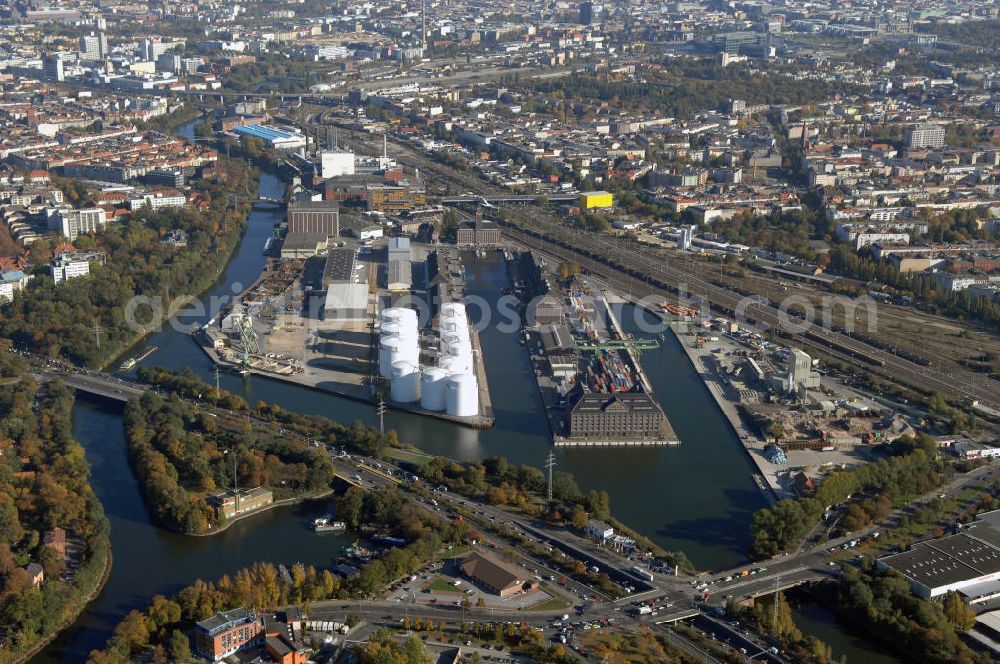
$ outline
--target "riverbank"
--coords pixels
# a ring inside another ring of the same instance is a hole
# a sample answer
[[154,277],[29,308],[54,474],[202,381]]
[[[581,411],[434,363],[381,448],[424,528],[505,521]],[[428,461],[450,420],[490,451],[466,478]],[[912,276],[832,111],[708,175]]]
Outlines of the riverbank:
[[680,333],[679,326],[687,327],[689,323],[677,319],[664,312],[649,309],[637,298],[623,294],[622,299],[642,309],[662,322],[670,331],[678,343],[691,365],[732,431],[740,441],[747,457],[759,472],[752,476],[755,484],[770,505],[788,494],[780,485],[774,472],[759,453],[753,453],[755,445],[762,449],[765,443],[756,439],[745,428],[737,408],[725,395],[723,390],[705,364],[705,359],[712,357],[714,351],[721,347],[721,341],[709,342],[698,348],[684,341],[688,338]]
[[104,360],[98,368],[99,371],[107,371],[109,367],[114,367],[140,344],[151,336],[161,331],[165,325],[194,300],[203,299],[206,294],[217,286],[224,276],[228,266],[239,250],[242,238],[249,223],[250,212],[248,212],[238,237],[223,260],[219,261],[213,277],[210,282],[193,294],[185,294],[174,297],[167,305],[167,310],[156,323],[144,327],[144,331],[140,333],[124,347]]
[[78,608],[73,611],[71,615],[66,617],[54,631],[35,644],[27,651],[19,655],[10,664],[20,664],[28,662],[58,638],[66,630],[74,625],[87,608],[102,592],[110,578],[113,564],[113,554],[109,541],[104,566],[98,582],[82,599]]

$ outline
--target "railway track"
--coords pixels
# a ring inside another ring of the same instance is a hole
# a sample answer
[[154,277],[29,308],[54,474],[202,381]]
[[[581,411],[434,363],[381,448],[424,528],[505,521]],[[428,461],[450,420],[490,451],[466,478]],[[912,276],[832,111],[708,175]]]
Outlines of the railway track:
[[[508,214],[519,222],[503,222],[508,235],[528,247],[557,255],[564,260],[572,260],[618,287],[640,297],[653,296],[662,298],[683,286],[689,295],[706,299],[712,306],[730,313],[743,310],[748,319],[763,324],[804,345],[816,347],[867,365],[888,379],[900,381],[924,391],[961,400],[976,399],[992,407],[1000,407],[1000,384],[980,374],[959,368],[950,373],[912,361],[839,331],[826,329],[816,323],[799,333],[783,331],[789,322],[794,325],[805,323],[790,312],[783,314],[765,298],[756,300],[708,281],[705,272],[693,263],[685,268],[683,260],[672,261],[670,256],[654,255],[638,245],[626,247],[621,240],[568,227],[546,219],[540,214],[529,216],[522,210],[508,209]],[[470,190],[485,194],[497,193],[495,188],[469,173],[461,173],[420,153],[404,142],[390,136],[390,140],[401,162],[417,167],[447,181],[457,181]],[[381,142],[368,135],[350,131],[355,146],[375,155],[381,151]]]
[[834,349],[841,355],[847,355],[877,369],[880,373],[927,391],[962,400],[976,399],[992,407],[1000,404],[1000,386],[976,381],[973,376],[964,377],[945,374],[870,345],[845,334],[829,330],[814,324],[800,331],[783,329],[789,326],[805,326],[806,321],[790,314],[783,314],[773,305],[737,294],[710,283],[699,276],[677,268],[662,259],[655,261],[641,252],[627,251],[616,243],[573,229],[540,223],[537,218],[530,220],[537,228],[526,229],[510,222],[503,222],[509,238],[530,248],[540,250],[564,260],[571,260],[622,289],[628,288],[636,297],[663,297],[682,288],[691,296],[703,298],[712,306],[732,314],[741,311],[753,322],[766,325],[786,337],[804,344]]

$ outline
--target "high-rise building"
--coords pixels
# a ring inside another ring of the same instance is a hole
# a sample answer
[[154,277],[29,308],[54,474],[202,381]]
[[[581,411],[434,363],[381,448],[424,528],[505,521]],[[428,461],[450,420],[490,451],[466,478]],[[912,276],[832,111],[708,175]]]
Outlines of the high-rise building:
[[935,148],[944,147],[946,130],[944,125],[926,123],[907,128],[905,138],[908,148],[912,149],[916,149],[928,147]]
[[145,38],[141,44],[141,54],[143,59],[147,61],[155,61],[164,53],[172,49],[179,44],[175,42],[163,42],[158,39]]
[[174,73],[180,72],[181,67],[181,60],[180,56],[170,53],[163,53],[156,59],[156,70]]
[[57,232],[73,241],[81,234],[96,232],[104,228],[106,222],[103,208],[86,208],[80,209],[58,208],[49,215],[48,224],[50,230]]
[[64,64],[60,54],[54,54],[43,57],[43,74],[46,79],[61,82],[65,81],[65,75]]
[[107,38],[103,31],[99,33],[82,36],[79,41],[80,60],[102,60],[106,58],[108,54]]
[[601,8],[593,2],[588,0],[588,1],[580,3],[579,7],[580,15],[580,23],[584,25],[590,25],[594,23]]

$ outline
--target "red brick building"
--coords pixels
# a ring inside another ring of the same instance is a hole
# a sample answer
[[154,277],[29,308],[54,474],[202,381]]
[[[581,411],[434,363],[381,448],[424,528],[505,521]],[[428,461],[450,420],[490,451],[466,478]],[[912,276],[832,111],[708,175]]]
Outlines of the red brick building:
[[218,614],[197,623],[195,633],[195,649],[198,654],[213,661],[218,661],[246,648],[262,646],[264,639],[264,626],[255,614],[243,608],[217,613]]

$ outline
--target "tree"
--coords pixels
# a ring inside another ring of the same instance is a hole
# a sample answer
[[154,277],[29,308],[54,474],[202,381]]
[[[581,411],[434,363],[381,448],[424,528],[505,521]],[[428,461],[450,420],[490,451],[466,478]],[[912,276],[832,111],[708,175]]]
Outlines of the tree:
[[149,640],[149,631],[146,618],[142,613],[136,610],[132,610],[114,630],[115,635],[123,639],[128,648],[129,652],[134,652],[139,648],[147,644]]
[[570,524],[575,528],[582,530],[587,524],[589,520],[588,514],[580,504],[575,504],[571,512],[569,519]]
[[423,643],[414,635],[409,637],[405,643],[404,650],[404,655],[406,664],[425,664],[429,659],[425,653]]
[[169,640],[169,651],[174,660],[182,662],[192,657],[192,654],[188,637],[178,629],[174,629]]
[[956,629],[964,631],[970,629],[975,625],[976,619],[976,613],[964,602],[956,591],[949,591],[942,600],[942,609],[946,618]]
[[610,500],[606,491],[602,490],[593,490],[588,493],[586,500],[587,509],[593,518],[599,520],[606,520],[611,517],[610,504]]

